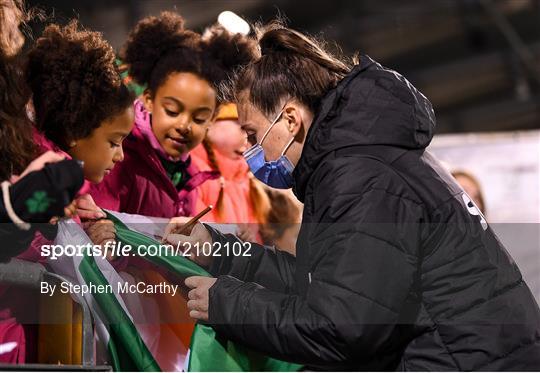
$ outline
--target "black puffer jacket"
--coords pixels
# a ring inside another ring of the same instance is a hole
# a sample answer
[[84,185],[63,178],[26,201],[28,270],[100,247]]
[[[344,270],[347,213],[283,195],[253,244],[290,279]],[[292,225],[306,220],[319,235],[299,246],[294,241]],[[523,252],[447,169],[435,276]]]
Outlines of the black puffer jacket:
[[[540,370],[540,311],[518,268],[466,195],[425,149],[432,137],[435,124],[434,113],[428,100],[400,75],[379,65],[367,57],[325,99],[310,128],[300,161],[295,169],[295,194],[306,204],[297,249],[297,258],[266,248],[253,248],[251,257],[218,257],[210,270],[220,278],[210,290],[209,323],[221,334],[272,356],[304,364],[313,369],[390,370]],[[215,241],[235,241],[234,236],[211,231]]]

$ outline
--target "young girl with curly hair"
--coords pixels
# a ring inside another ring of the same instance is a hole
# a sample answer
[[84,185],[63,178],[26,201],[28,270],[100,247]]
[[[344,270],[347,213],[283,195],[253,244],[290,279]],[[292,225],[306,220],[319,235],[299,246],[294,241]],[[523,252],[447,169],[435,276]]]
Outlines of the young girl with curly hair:
[[130,34],[122,54],[122,60],[128,66],[130,75],[136,83],[146,86],[142,99],[135,102],[135,126],[125,145],[125,160],[102,183],[91,188],[91,194],[99,206],[122,212],[169,218],[194,215],[195,188],[208,179],[218,177],[217,172],[199,172],[192,163],[189,152],[202,142],[209,127],[215,118],[220,101],[217,88],[228,77],[228,73],[238,65],[250,59],[249,40],[239,35],[232,35],[224,30],[217,30],[205,36],[184,28],[183,18],[176,13],[164,12],[158,17],[148,17],[141,20]]
[[[120,56],[134,82],[146,88],[141,99],[135,102],[135,124],[132,132],[125,141],[125,159],[100,184],[91,186],[90,193],[99,207],[127,213],[166,218],[195,215],[196,188],[209,179],[218,177],[219,173],[215,171],[199,171],[190,159],[189,152],[202,142],[208,129],[214,120],[221,101],[218,92],[218,87],[235,67],[251,59],[249,42],[245,37],[230,34],[222,29],[215,29],[204,35],[185,29],[183,17],[175,13],[166,12],[157,17],[148,17],[140,20],[130,35]],[[166,280],[157,268],[147,269],[138,258],[125,258],[112,261],[115,268],[147,283]],[[173,334],[182,342],[160,351],[171,350],[183,356],[186,351],[181,345],[188,346],[193,325],[186,314],[168,330],[165,321],[160,324],[160,335]],[[102,244],[115,238],[115,229],[109,220],[103,220],[86,231],[95,244]],[[178,359],[163,359],[157,358],[164,370],[176,370]],[[170,297],[160,296],[154,300],[158,302],[169,301],[179,303]],[[181,305],[175,308],[175,320],[182,314]]]
[[[133,98],[122,84],[114,63],[113,49],[104,41],[99,33],[80,30],[75,21],[64,27],[53,25],[46,28],[42,36],[29,53],[25,74],[2,74],[1,84],[10,94],[2,95],[3,104],[0,109],[7,115],[1,115],[0,133],[2,165],[2,179],[19,174],[35,155],[40,153],[53,154],[49,149],[61,154],[55,157],[73,158],[84,162],[83,173],[88,182],[98,182],[123,156],[121,146],[122,139],[130,132],[133,120],[132,102]],[[12,341],[13,331],[20,331],[22,326],[17,320],[19,312],[37,310],[37,297],[25,297],[19,288],[0,288],[0,341]],[[17,363],[36,362],[35,350],[26,348],[35,344],[35,328],[25,326],[23,336],[18,340],[16,349],[9,356],[1,355],[0,361]],[[40,245],[48,240],[39,233],[34,239],[29,249],[17,257],[29,261],[44,261],[40,254]],[[35,130],[26,114],[26,105],[29,99],[33,101],[35,125]],[[6,4],[0,2],[1,30],[6,25],[3,21],[10,18],[3,17]],[[2,69],[15,69],[15,65],[6,64],[2,64]],[[51,237],[56,230],[51,229]],[[4,50],[2,45],[2,60]]]
[[35,123],[39,145],[45,149],[52,148],[66,153],[71,157],[84,162],[84,176],[89,182],[98,183],[123,159],[122,141],[131,131],[133,120],[132,102],[134,98],[123,84],[115,63],[115,57],[113,49],[102,37],[100,33],[80,29],[76,21],[72,21],[65,28],[54,24],[47,27],[30,52],[26,72],[27,80],[32,92],[32,99],[35,112]]

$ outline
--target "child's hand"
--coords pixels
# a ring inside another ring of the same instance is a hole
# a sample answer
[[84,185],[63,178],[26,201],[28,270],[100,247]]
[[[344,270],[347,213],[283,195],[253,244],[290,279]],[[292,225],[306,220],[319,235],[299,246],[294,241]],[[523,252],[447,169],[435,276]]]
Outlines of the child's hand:
[[71,218],[77,215],[76,201],[72,201],[71,204],[70,204],[64,208],[64,217],[69,218]]
[[92,220],[105,218],[106,216],[105,212],[100,208],[96,205],[93,199],[90,194],[84,194],[77,198],[75,202],[76,202],[76,211],[78,216],[83,220]]
[[[83,227],[91,240],[95,245],[105,246],[107,242],[114,242],[116,238],[116,230],[112,221],[105,219],[95,221],[90,221],[83,223]],[[108,255],[107,258],[109,260],[115,259],[112,256]]]

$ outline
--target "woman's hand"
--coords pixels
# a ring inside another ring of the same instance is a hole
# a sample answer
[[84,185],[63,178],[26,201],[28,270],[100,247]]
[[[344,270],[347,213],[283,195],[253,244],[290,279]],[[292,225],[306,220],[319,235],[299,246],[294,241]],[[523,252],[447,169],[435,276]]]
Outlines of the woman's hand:
[[106,216],[105,212],[100,208],[96,205],[93,199],[90,194],[84,194],[77,198],[75,202],[77,215],[83,220],[92,220],[105,218]]
[[184,227],[187,222],[191,220],[191,218],[190,217],[186,217],[180,216],[182,217],[175,217],[171,219],[170,220],[167,225],[164,232],[163,236],[164,240],[168,235],[177,233],[178,232]]
[[217,280],[216,278],[205,277],[201,276],[193,276],[185,279],[185,285],[191,289],[188,294],[189,301],[186,303],[189,310],[189,316],[197,320],[208,321],[209,295],[209,289],[214,285]]
[[[180,218],[173,218],[166,229],[163,241],[176,247],[183,248],[185,243],[189,244],[192,248],[197,242],[201,248],[205,242],[213,243],[211,235],[201,222],[197,222],[191,231],[190,235],[185,235],[174,233],[176,231],[183,227],[183,226],[190,218],[182,218],[184,223],[180,223]],[[201,266],[207,268],[211,265],[213,258],[211,253],[206,253],[207,255],[202,252],[205,250],[192,250],[190,253],[189,258]]]
[[31,172],[40,170],[48,163],[53,163],[61,161],[65,159],[63,155],[56,153],[52,151],[48,151],[32,161],[23,172],[19,175],[13,175],[10,180],[11,183],[14,183],[25,176]]

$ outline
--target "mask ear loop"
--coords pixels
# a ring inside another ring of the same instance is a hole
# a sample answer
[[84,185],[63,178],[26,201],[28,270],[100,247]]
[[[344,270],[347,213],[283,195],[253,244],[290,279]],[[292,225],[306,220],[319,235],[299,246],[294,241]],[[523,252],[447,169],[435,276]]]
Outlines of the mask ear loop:
[[282,109],[274,120],[265,132],[259,143],[259,145],[262,145],[263,142],[273,127],[278,121],[280,119],[283,112],[283,109]]
[[281,156],[284,156],[286,152],[292,144],[294,140],[294,135],[289,141],[285,147],[281,154]]

